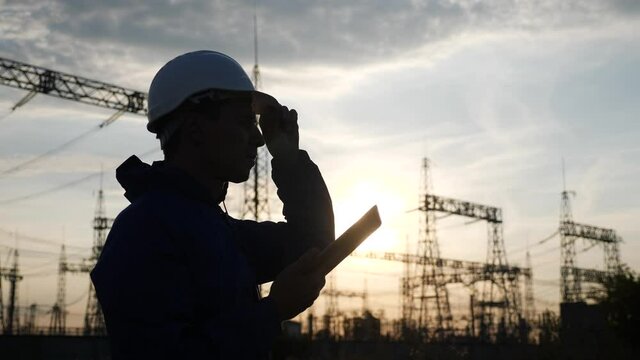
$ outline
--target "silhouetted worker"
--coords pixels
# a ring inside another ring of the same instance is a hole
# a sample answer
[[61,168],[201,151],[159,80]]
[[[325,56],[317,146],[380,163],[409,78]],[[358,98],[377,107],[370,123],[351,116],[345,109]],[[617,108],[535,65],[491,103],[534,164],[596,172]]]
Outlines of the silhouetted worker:
[[[318,168],[298,146],[297,112],[282,106],[270,96],[257,92],[241,66],[231,58],[215,51],[196,51],[179,56],[162,67],[152,81],[149,92],[148,130],[158,135],[166,160],[147,165],[133,155],[117,169],[116,175],[131,203],[115,220],[99,260],[91,275],[105,318],[114,359],[249,359],[266,357],[283,320],[294,317],[312,304],[325,284],[324,276],[315,265],[317,252],[312,248],[323,248],[335,238],[331,199]],[[240,183],[247,180],[256,159],[257,148],[265,144],[272,156],[272,177],[284,206],[285,222],[259,222],[234,219],[219,207],[226,194],[228,182]],[[260,299],[256,285],[274,280],[269,295]],[[255,113],[260,113],[261,135]]]

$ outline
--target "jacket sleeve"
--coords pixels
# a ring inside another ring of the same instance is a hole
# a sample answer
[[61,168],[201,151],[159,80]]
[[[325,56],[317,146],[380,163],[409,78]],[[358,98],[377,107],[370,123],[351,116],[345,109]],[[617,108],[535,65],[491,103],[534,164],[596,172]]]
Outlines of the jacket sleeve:
[[[212,271],[220,267],[208,260],[209,267],[203,268],[206,260],[204,256],[196,258],[177,247],[166,230],[153,223],[129,219],[117,219],[112,229],[99,260],[91,275],[103,312],[110,338],[114,359],[204,359],[257,358],[268,351],[280,330],[280,324],[274,304],[267,298],[251,303],[234,304],[234,301],[224,301],[228,289],[221,283],[226,274]],[[203,297],[201,290],[194,290],[194,283],[207,283],[208,291]],[[203,278],[193,279],[194,273]]]
[[305,151],[300,149],[296,160],[288,163],[276,159],[272,159],[272,177],[277,188],[277,193],[283,204],[283,212],[286,222],[258,222],[242,220],[235,220],[237,235],[244,252],[255,271],[258,282],[263,283],[273,280],[280,271],[312,247],[322,249],[335,239],[334,217],[331,199],[324,181],[318,168],[311,160]]

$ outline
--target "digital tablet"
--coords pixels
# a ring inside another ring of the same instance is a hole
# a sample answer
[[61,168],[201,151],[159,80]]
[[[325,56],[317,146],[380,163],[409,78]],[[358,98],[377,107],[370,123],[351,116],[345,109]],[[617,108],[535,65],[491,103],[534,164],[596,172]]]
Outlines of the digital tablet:
[[318,256],[320,266],[326,275],[348,256],[369,236],[380,227],[381,221],[377,206],[374,206],[369,210],[355,223],[333,242],[326,247]]

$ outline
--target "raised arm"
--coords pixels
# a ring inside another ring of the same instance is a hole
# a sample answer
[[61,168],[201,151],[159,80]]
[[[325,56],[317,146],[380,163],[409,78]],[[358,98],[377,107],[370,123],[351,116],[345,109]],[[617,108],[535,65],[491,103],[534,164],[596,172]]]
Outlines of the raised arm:
[[279,104],[275,99],[265,94],[257,93],[254,97],[253,106],[256,113],[260,114],[260,124],[267,148],[272,155],[272,177],[278,189],[278,195],[284,205],[283,211],[286,221],[280,223],[266,222],[258,223],[247,221],[235,221],[239,241],[245,253],[256,272],[259,283],[270,281],[285,267],[294,261],[307,250],[314,247],[321,249],[335,239],[334,218],[330,195],[318,168],[310,159],[307,153],[299,148],[299,138],[297,118],[297,112]]
[[234,220],[237,236],[245,254],[254,268],[259,283],[272,281],[283,268],[294,261],[310,248],[322,249],[335,239],[334,218],[331,200],[326,186],[318,168],[310,159],[305,151],[298,150],[297,158],[286,161],[272,160],[272,177],[278,189],[278,195],[284,204],[283,211],[286,222],[262,222],[258,223],[251,221]]

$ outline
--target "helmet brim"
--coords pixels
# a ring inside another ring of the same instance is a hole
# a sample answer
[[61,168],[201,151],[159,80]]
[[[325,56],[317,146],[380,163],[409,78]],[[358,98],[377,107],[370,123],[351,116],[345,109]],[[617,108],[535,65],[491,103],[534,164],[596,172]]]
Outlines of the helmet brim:
[[255,90],[252,93],[252,108],[253,112],[257,114],[261,114],[268,111],[268,109],[273,108],[277,108],[281,107],[280,103],[272,96],[266,93]]

